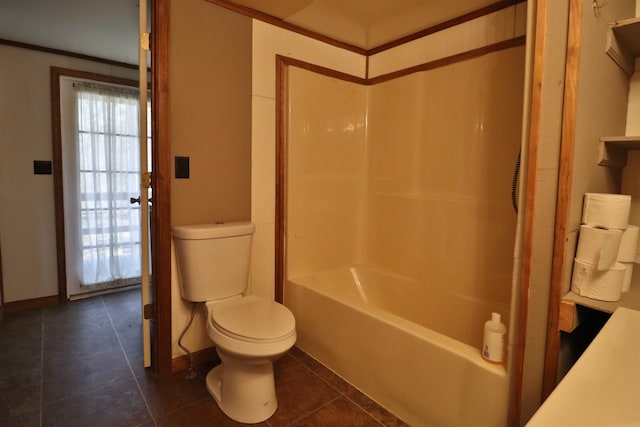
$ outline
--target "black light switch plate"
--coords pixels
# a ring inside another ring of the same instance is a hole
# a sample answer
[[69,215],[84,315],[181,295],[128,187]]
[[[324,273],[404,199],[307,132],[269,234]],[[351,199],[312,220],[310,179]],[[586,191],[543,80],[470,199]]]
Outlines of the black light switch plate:
[[188,179],[190,171],[189,170],[189,157],[175,156],[175,179]]
[[37,175],[51,175],[52,173],[52,162],[50,161],[46,161],[34,160],[33,164],[34,174]]

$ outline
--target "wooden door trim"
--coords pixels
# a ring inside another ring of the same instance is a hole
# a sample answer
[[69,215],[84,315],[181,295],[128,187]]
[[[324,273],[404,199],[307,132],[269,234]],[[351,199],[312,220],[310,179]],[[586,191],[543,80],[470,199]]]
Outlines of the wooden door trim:
[[531,106],[526,167],[526,185],[524,205],[525,205],[520,274],[520,279],[518,288],[517,332],[515,336],[515,353],[513,361],[512,380],[513,399],[510,406],[508,425],[514,426],[519,425],[522,412],[522,401],[524,378],[525,351],[527,334],[529,307],[529,295],[531,284],[534,237],[534,224],[535,202],[537,194],[537,174],[540,139],[540,129],[543,109],[542,98],[544,75],[544,56],[547,43],[547,21],[548,7],[547,0],[537,0],[535,16],[535,37],[533,49],[533,65],[531,85]]
[[171,172],[170,157],[169,116],[169,40],[170,0],[152,0],[152,35],[151,39],[152,63],[151,71],[152,101],[153,162],[152,175],[152,183],[154,202],[152,217],[153,225],[152,265],[153,273],[152,285],[154,310],[152,328],[152,365],[155,373],[159,376],[169,376],[172,372],[171,358],[172,354],[171,341],[172,337],[171,300],[171,224],[170,201],[170,176]]
[[542,392],[542,401],[546,399],[556,386],[557,381],[560,346],[559,313],[561,294],[565,280],[567,257],[568,232],[575,143],[575,127],[577,103],[577,91],[581,44],[581,34],[583,6],[581,0],[570,0],[564,95],[558,182],[553,250],[552,272],[549,295],[548,322]]

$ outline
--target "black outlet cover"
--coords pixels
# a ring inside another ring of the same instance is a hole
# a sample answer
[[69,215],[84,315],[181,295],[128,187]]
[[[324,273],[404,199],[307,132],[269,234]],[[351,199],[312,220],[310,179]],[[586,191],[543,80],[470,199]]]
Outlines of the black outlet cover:
[[48,161],[34,160],[33,165],[34,174],[37,175],[51,175],[52,173],[52,162]]
[[175,156],[175,179],[188,179],[190,171],[189,170],[189,157]]

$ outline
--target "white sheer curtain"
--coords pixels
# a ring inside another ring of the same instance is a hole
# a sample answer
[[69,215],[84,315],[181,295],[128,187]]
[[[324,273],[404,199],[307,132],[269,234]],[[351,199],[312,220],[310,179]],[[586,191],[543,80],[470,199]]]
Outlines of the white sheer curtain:
[[66,216],[73,219],[65,225],[75,227],[78,250],[76,254],[66,255],[78,257],[75,264],[81,287],[99,288],[138,282],[140,277],[140,206],[130,204],[130,197],[138,197],[140,190],[138,123],[138,90],[85,83],[75,83],[77,118],[75,185],[77,196],[75,205],[76,215]]

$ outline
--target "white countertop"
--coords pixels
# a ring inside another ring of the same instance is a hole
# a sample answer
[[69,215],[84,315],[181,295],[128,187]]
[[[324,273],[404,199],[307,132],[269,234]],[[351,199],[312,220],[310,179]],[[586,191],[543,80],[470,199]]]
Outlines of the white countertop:
[[583,354],[527,424],[526,427],[579,427],[598,427],[609,426],[623,427],[640,426],[640,311],[623,308],[618,308]]

